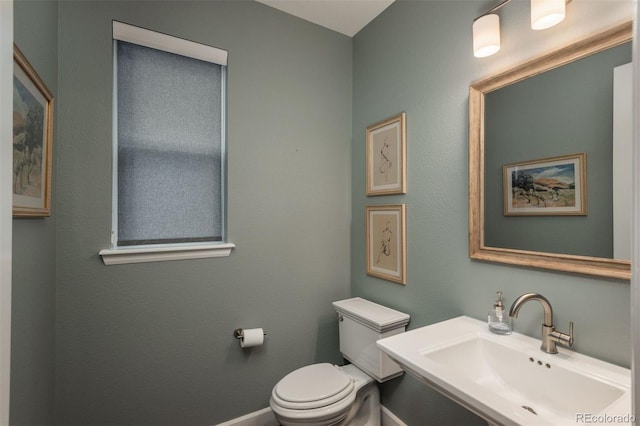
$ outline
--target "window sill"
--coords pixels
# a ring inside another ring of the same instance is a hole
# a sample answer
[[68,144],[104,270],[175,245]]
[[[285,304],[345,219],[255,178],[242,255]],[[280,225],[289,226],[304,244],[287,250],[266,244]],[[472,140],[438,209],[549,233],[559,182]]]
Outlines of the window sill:
[[102,258],[103,262],[106,266],[124,264],[168,261],[179,260],[221,257],[228,257],[235,246],[233,243],[220,243],[218,244],[202,244],[180,245],[152,246],[130,248],[128,247],[124,248],[104,249],[98,253]]

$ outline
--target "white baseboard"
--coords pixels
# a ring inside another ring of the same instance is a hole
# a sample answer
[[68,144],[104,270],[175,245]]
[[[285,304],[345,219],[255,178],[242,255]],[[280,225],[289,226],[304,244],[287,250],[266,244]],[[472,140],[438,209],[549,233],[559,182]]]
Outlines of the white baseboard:
[[[219,424],[216,426],[279,426],[270,408],[268,406],[267,408],[259,410],[237,418]],[[381,426],[408,426],[392,413],[385,407],[381,405]]]
[[385,407],[381,405],[381,426],[408,426],[404,422]]
[[278,426],[278,423],[275,418],[270,407],[262,409],[217,425],[218,426]]

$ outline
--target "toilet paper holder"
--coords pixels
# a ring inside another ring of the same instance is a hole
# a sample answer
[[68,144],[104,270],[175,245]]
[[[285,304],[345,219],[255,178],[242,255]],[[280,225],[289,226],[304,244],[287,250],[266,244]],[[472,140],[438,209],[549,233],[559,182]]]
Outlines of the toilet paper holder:
[[[242,339],[243,337],[243,330],[242,328],[238,328],[234,330],[234,337],[236,337],[238,339]],[[265,336],[268,334],[264,333],[262,334]]]

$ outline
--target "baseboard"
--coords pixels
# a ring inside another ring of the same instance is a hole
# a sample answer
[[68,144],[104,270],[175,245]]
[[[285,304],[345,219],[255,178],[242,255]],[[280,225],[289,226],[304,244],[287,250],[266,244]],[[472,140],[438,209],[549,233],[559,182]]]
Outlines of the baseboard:
[[381,426],[408,426],[404,422],[385,407],[381,405]]
[[218,426],[278,426],[278,423],[275,418],[270,407],[262,409],[217,425]]
[[[240,417],[239,417],[217,425],[218,426],[279,426],[270,408],[268,407]],[[385,407],[381,405],[381,426],[407,426],[405,423],[392,413]]]

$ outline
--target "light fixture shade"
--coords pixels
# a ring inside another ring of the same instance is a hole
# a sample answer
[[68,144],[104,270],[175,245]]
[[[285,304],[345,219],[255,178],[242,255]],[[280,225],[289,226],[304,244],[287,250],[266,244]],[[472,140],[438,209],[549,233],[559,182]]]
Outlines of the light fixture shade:
[[500,47],[500,35],[499,16],[496,14],[489,14],[480,17],[473,22],[473,41],[474,57],[487,57],[499,51]]
[[531,25],[532,29],[537,30],[547,29],[561,22],[565,18],[566,10],[566,0],[531,0]]

